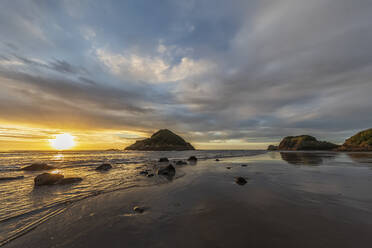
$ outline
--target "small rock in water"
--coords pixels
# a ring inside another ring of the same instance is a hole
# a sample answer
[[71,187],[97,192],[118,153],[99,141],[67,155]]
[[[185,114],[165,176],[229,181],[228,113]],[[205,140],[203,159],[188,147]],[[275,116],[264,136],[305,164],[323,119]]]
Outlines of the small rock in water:
[[142,171],[138,174],[143,175],[147,175],[149,173],[146,171]]
[[159,162],[169,162],[168,158],[164,157],[163,157],[159,159]]
[[198,159],[194,156],[190,156],[188,159],[188,161],[192,162],[196,162],[197,160]]
[[216,162],[217,160],[217,162],[221,160],[217,159],[219,158],[215,159]]
[[227,169],[231,169],[231,167],[226,167]]
[[35,186],[52,185],[56,184],[65,177],[61,174],[45,173],[42,174],[38,175],[34,180]]
[[55,167],[47,165],[46,163],[34,163],[30,165],[22,168],[21,170],[30,171],[35,171],[48,170],[55,169]]
[[176,162],[176,165],[187,165],[187,162],[180,160]]
[[148,174],[147,177],[153,177],[155,175],[151,173],[152,174]]
[[137,206],[136,205],[133,209],[134,212],[138,213],[142,213],[146,210],[144,208]]
[[244,167],[247,167],[247,164],[243,164],[240,166]]
[[167,167],[159,169],[157,173],[158,175],[173,176],[175,175],[176,171],[176,169],[172,166],[174,165],[169,164]]
[[245,179],[242,177],[237,177],[235,180],[236,183],[240,185],[243,185],[247,183],[246,179]]
[[112,168],[111,164],[107,163],[103,163],[103,164],[97,167],[96,170],[99,171],[107,171],[111,169]]

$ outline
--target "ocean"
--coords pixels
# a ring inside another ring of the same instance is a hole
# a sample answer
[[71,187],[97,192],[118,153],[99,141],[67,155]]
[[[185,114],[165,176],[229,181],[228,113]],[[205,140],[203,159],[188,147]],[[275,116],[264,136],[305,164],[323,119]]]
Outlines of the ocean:
[[[251,156],[266,152],[261,150],[240,150],[216,151],[200,150],[196,151],[169,151],[165,152],[121,151],[76,151],[54,152],[0,152],[0,178],[9,177],[24,176],[23,179],[8,181],[0,181],[0,244],[17,237],[62,211],[71,203],[100,194],[133,187],[143,187],[164,183],[168,180],[161,177],[148,178],[139,174],[143,170],[149,167],[162,157],[166,157],[172,160],[186,159],[190,156],[196,156],[199,160],[233,158]],[[77,184],[34,187],[34,178],[43,171],[28,172],[19,169],[36,162],[44,162],[57,168],[57,172],[61,173],[66,177],[80,177],[84,180]],[[106,162],[112,164],[113,169],[107,172],[99,172],[94,169],[99,165]],[[178,178],[183,174],[177,174]]]

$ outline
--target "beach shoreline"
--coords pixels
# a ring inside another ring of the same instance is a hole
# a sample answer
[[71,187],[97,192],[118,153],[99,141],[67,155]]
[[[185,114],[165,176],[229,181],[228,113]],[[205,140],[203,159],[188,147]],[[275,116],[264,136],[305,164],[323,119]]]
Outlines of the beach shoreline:
[[[370,211],[372,203],[360,189],[370,183],[371,170],[362,166],[353,174],[349,173],[356,170],[347,166],[335,168],[336,164],[342,164],[342,158],[332,158],[331,162],[324,161],[323,166],[294,166],[280,158],[280,152],[272,152],[256,156],[225,159],[219,162],[212,160],[201,161],[195,166],[179,167],[179,172],[184,175],[166,183],[153,186],[132,188],[100,195],[74,203],[63,212],[49,220],[32,231],[5,245],[4,247],[172,247],[239,247],[368,247],[372,241],[370,234],[372,230],[372,216]],[[237,176],[244,176],[248,182],[245,186],[237,185],[234,180]],[[349,175],[350,180],[361,178],[354,186],[345,185],[345,175]],[[132,209],[136,206],[143,208],[144,213],[137,213]],[[324,159],[329,159],[329,154],[321,153]],[[324,185],[325,180],[329,180],[329,185]],[[319,179],[311,179],[316,174]],[[310,181],[301,185],[301,181]],[[246,168],[240,165],[247,163]],[[359,197],[353,191],[358,191]]]

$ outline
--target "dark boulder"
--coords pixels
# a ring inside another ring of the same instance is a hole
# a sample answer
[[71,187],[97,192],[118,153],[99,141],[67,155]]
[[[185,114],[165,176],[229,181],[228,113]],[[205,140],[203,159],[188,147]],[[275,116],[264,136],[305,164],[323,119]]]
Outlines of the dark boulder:
[[176,170],[173,165],[170,164],[166,167],[158,169],[157,174],[160,175],[170,176],[174,176],[176,172]]
[[146,176],[148,177],[153,177],[154,175],[155,174],[151,173]]
[[249,165],[245,164],[240,165],[243,167],[247,167]]
[[48,173],[44,173],[35,177],[34,182],[35,186],[52,185],[56,184],[65,177],[61,174]]
[[193,146],[189,143],[185,141],[182,137],[179,136],[167,129],[161,129],[155,133],[149,138],[143,140],[137,141],[133,144],[125,148],[125,150],[132,150],[153,151],[176,151],[191,150],[195,150]]
[[226,167],[227,169],[231,169],[231,167]]
[[372,128],[360,132],[346,140],[343,145],[338,148],[339,151],[372,151]]
[[34,163],[30,165],[22,168],[21,170],[28,171],[35,171],[50,170],[55,169],[55,167],[47,165],[46,163]]
[[107,163],[104,163],[102,164],[95,169],[98,171],[107,171],[111,169],[112,169],[112,168],[111,164]]
[[280,143],[278,149],[281,150],[292,150],[296,151],[301,150],[332,150],[338,147],[338,145],[329,142],[323,141],[319,141],[314,137],[307,135],[302,135],[300,136],[289,136],[284,138]]
[[235,180],[235,182],[239,185],[245,185],[247,182],[245,178],[241,177],[237,177]]
[[217,159],[214,160],[217,161],[217,162],[221,160],[217,158]]
[[146,210],[142,207],[136,206],[134,208],[133,206],[133,211],[136,213],[142,213]]
[[161,157],[163,158],[160,158],[158,162],[169,162],[169,159],[165,157]]
[[138,174],[143,175],[148,175],[148,171],[140,171],[140,173]]

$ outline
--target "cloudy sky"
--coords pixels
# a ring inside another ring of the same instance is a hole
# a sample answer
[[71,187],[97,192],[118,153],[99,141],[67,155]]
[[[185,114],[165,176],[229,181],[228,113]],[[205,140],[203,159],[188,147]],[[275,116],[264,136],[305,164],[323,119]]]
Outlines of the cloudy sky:
[[200,149],[237,148],[262,148],[271,143],[276,143],[285,135],[309,134],[338,143],[357,131],[372,127],[372,0],[230,0],[169,0],[83,1],[73,0],[59,1],[3,0],[0,6],[0,150],[19,149],[49,149],[48,140],[55,134],[69,132],[76,137],[79,149],[120,148],[161,128],[168,128],[180,134]]

